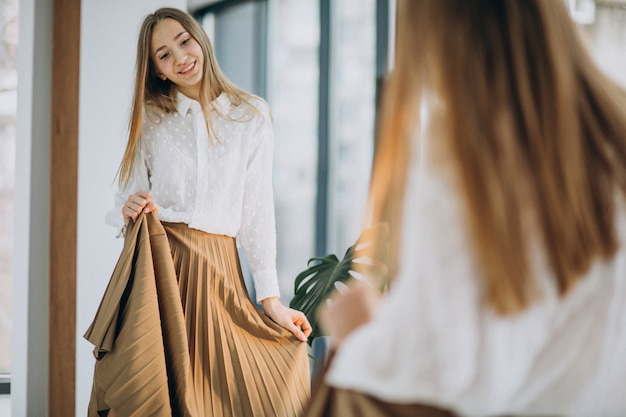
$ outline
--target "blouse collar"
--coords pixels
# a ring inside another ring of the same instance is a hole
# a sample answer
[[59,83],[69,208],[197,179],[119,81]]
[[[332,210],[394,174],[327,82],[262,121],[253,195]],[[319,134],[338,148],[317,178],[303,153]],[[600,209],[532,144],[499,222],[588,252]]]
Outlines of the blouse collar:
[[[188,113],[190,109],[194,107],[199,109],[199,102],[190,98],[179,91],[177,91],[176,96],[176,107],[177,111],[180,115],[184,116]],[[217,107],[220,111],[225,112],[229,109],[231,103],[227,93],[223,91],[211,104],[215,107]]]

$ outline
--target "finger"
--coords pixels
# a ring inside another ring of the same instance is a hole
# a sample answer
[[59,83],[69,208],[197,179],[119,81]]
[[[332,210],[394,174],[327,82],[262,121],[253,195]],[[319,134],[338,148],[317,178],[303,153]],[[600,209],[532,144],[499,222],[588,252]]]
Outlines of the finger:
[[143,205],[138,204],[134,202],[127,202],[125,206],[124,206],[130,214],[131,213],[138,213],[143,207]]
[[139,211],[148,204],[149,201],[141,197],[137,196],[132,196],[128,198],[127,204],[128,206]]
[[146,200],[150,200],[152,199],[152,195],[150,192],[146,191],[140,191],[135,194]]
[[297,313],[293,316],[293,320],[294,324],[300,328],[307,337],[309,336],[312,331],[312,328],[305,314],[301,312],[297,311],[296,310]]
[[148,192],[145,192],[141,191],[136,193],[128,195],[128,200],[131,201],[137,202],[148,201],[152,200],[152,194]]
[[294,323],[290,321],[286,323],[285,323],[284,327],[296,336],[298,339],[302,341],[306,341],[307,339],[306,337],[299,327]]
[[137,212],[128,207],[124,207],[122,211],[122,214],[126,217],[132,219],[133,221],[135,220],[137,216]]
[[133,219],[135,221],[137,217],[139,212],[141,211],[141,207],[137,207],[136,205],[126,205],[123,210],[123,214]]
[[305,335],[300,329],[300,328],[292,324],[287,328],[298,338],[298,339],[304,342],[308,341],[307,340],[307,338]]
[[158,208],[154,202],[150,201],[143,209],[144,213],[156,212]]
[[305,336],[308,338],[308,337],[312,332],[312,327],[310,324],[310,323],[306,317],[304,317],[304,320],[300,326]]
[[152,201],[152,194],[149,192],[143,191],[139,191],[139,192],[132,194],[128,196],[128,201],[136,203],[143,206],[144,205],[149,202]]

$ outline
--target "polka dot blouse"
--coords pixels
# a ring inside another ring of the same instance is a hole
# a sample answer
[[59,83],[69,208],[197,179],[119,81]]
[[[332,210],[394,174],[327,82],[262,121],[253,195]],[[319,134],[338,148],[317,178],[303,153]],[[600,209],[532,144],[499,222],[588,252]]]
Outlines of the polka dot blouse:
[[258,97],[251,101],[256,111],[245,104],[234,105],[226,93],[222,93],[212,104],[219,112],[211,110],[210,114],[216,138],[209,137],[199,103],[178,92],[176,112],[169,114],[150,106],[146,109],[138,151],[128,185],[116,193],[114,209],[107,215],[106,222],[120,230],[123,226],[122,207],[129,195],[139,191],[150,191],[158,208],[158,216],[162,221],[186,223],[190,227],[210,233],[235,237],[245,253],[253,278],[258,301],[271,296],[279,296],[276,266],[276,240],[272,180],[273,134],[268,106]]

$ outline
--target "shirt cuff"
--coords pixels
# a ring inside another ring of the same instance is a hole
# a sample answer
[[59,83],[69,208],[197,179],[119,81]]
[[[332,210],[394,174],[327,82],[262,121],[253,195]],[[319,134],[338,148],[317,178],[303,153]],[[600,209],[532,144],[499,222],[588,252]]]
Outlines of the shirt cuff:
[[127,227],[124,222],[123,217],[121,213],[121,209],[115,209],[108,212],[105,218],[105,223],[113,227],[118,231],[117,238],[125,237],[125,232],[126,234]]
[[264,299],[270,297],[280,297],[280,293],[277,276],[277,273],[275,269],[266,269],[268,270],[256,271],[252,274],[255,287],[256,297],[256,301],[259,302]]

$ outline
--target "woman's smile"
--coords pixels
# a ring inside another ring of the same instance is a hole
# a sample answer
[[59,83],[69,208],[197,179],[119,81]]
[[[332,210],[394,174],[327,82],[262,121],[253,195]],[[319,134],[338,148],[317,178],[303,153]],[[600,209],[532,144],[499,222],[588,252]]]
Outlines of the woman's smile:
[[183,75],[188,75],[194,70],[196,65],[196,61],[193,61],[184,67],[179,73]]

